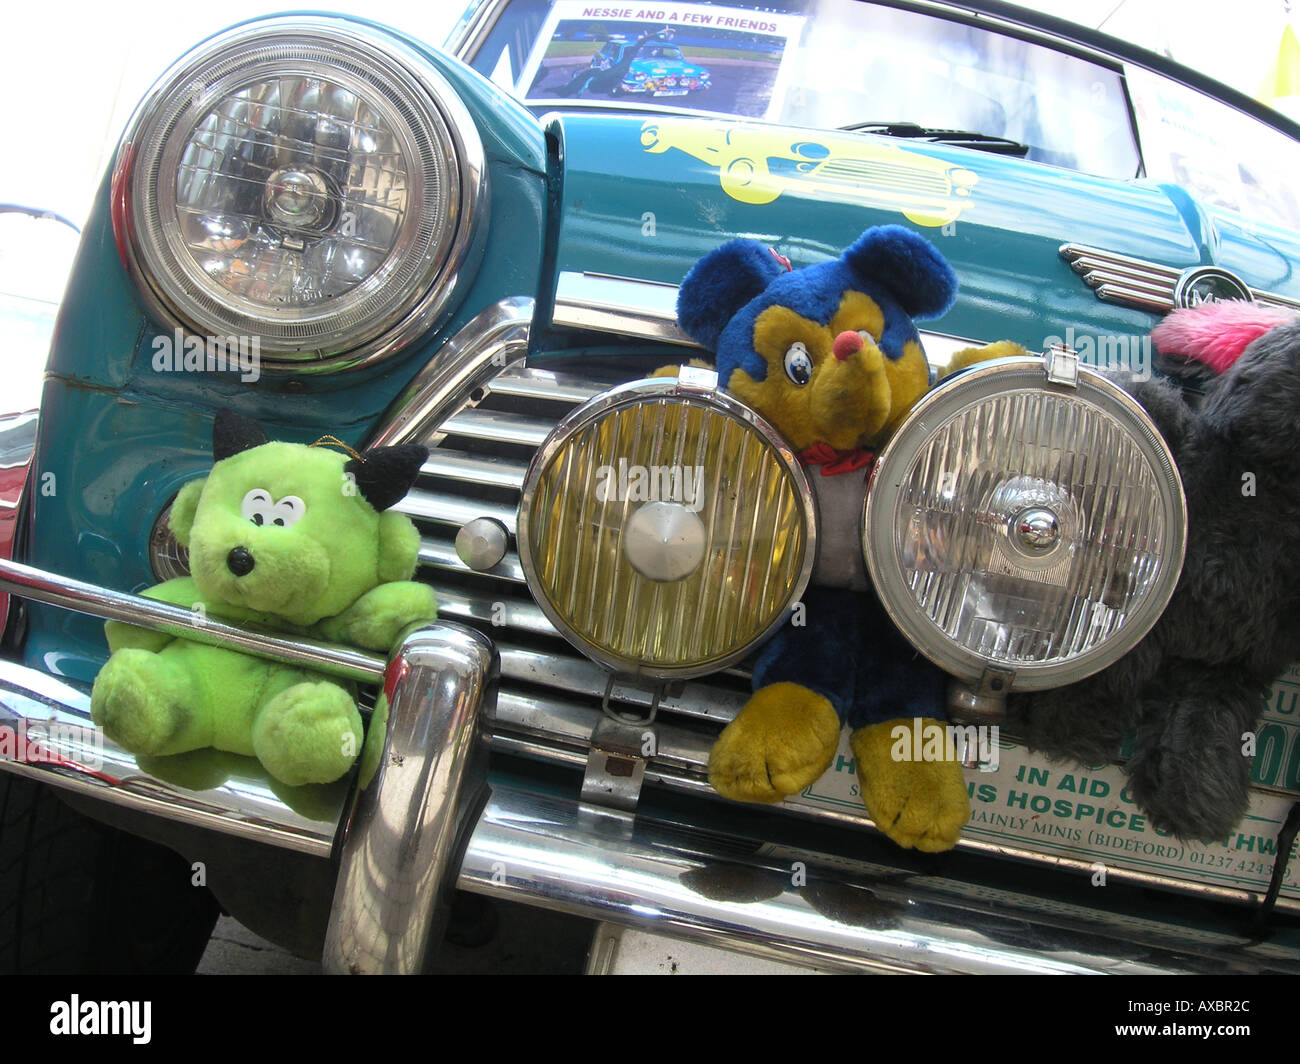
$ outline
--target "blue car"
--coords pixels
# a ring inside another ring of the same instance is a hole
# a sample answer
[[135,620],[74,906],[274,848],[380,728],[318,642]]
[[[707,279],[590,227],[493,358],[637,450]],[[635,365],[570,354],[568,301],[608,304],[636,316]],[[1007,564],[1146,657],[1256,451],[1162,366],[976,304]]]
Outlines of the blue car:
[[653,96],[683,96],[709,87],[709,71],[686,60],[678,45],[652,39],[646,42],[632,41],[610,41],[593,57],[591,65],[594,70],[615,70],[622,73],[616,91],[626,94]]
[[[941,866],[897,847],[867,814],[847,739],[822,778],[766,807],[726,801],[709,788],[708,751],[747,700],[760,642],[800,602],[820,519],[795,449],[701,372],[651,376],[703,354],[675,318],[677,290],[695,262],[734,236],[754,237],[796,267],[832,259],[869,226],[901,225],[932,240],[961,281],[955,304],[921,332],[935,369],[967,346],[1008,339],[1035,353],[1033,390],[1086,380],[1113,398],[1111,376],[1155,372],[1148,333],[1170,308],[1228,294],[1300,310],[1300,126],[1157,54],[995,0],[909,5],[783,0],[669,5],[696,18],[672,39],[616,9],[529,0],[476,0],[445,43],[351,15],[299,14],[254,19],[214,35],[178,59],[136,109],[87,219],[50,351],[34,445],[3,447],[11,480],[0,530],[0,591],[10,595],[0,660],[0,969],[193,969],[220,909],[332,972],[413,972],[436,968],[448,924],[463,930],[466,896],[576,917],[595,970],[654,970],[645,957],[731,971],[745,954],[796,969],[889,972],[1300,972],[1300,870],[1278,841],[1300,790],[1300,672],[1283,675],[1261,709],[1248,815],[1223,840],[1192,844],[1154,829],[1132,802],[1121,766],[1051,762],[1008,731],[973,749],[966,771],[972,818]],[[404,633],[386,653],[363,652],[143,598],[140,591],[189,572],[173,518],[212,466],[214,421],[223,407],[260,424],[271,439],[364,449],[414,443],[430,450],[413,488],[395,505],[420,531],[418,578],[437,591],[438,621]],[[92,725],[89,693],[109,654],[103,624],[112,618],[353,682],[379,756],[375,778],[287,788],[248,757],[211,750],[138,758]],[[1021,470],[997,489],[1024,502],[1022,540],[967,556],[1072,608],[1037,630],[1024,618],[1037,598],[955,590],[945,602],[976,617],[964,628],[903,624],[904,635],[953,674],[966,705],[996,714],[1015,623],[1030,683],[1072,632],[1083,642],[1124,628],[1136,561],[1085,602],[1069,572],[1034,560],[1082,504],[1042,471]],[[632,500],[623,449],[696,417],[730,426],[708,436],[729,461],[724,509],[669,478]],[[944,497],[968,523],[914,536],[905,499],[884,531],[911,569],[878,585],[895,603],[944,579],[945,543],[998,525],[995,503],[960,497],[960,483]],[[617,546],[660,514],[708,530],[713,505],[725,559],[692,570],[701,595],[671,610],[679,559]],[[786,534],[765,533],[759,465],[791,486]],[[617,72],[616,93],[538,89],[575,67],[587,78]],[[1046,451],[1058,457],[1088,448],[1077,424],[1062,418]],[[1175,529],[1181,490],[1168,479],[1144,495]],[[1182,551],[1173,532],[1143,564],[1173,580]],[[1265,935],[1239,934],[1275,881]],[[60,920],[4,920],[58,901]],[[579,58],[594,38],[608,41],[588,69]]]

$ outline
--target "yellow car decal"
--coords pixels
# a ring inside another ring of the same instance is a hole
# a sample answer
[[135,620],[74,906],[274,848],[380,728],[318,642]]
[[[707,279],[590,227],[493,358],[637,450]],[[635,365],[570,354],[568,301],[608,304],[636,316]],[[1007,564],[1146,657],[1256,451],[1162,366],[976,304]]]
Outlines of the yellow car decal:
[[921,226],[940,227],[954,221],[971,206],[971,190],[980,178],[971,170],[860,135],[793,138],[790,130],[750,124],[660,117],[643,123],[640,142],[647,153],[663,153],[671,149],[682,151],[718,170],[721,187],[730,197],[748,204],[768,204],[787,191],[812,198],[830,198],[900,211],[908,219]]

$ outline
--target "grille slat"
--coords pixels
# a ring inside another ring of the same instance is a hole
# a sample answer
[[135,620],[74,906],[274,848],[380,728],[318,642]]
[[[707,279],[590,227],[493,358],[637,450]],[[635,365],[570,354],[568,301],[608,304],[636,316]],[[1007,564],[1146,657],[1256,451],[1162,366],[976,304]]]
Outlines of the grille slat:
[[462,411],[445,420],[438,430],[450,436],[526,446],[535,450],[541,444],[554,426],[553,422],[502,411],[486,410],[481,407]]
[[[453,545],[445,541],[425,537],[421,542],[419,560],[421,565],[463,575],[474,573],[458,556]],[[475,574],[519,584],[524,584],[523,572],[516,553],[508,552],[501,562],[491,569]]]
[[447,449],[439,448],[432,451],[429,459],[422,468],[421,475],[521,491],[528,464],[499,458],[479,456]]
[[516,629],[534,634],[562,638],[542,612],[532,601],[509,597],[493,600],[464,593],[463,589],[435,585],[438,597],[439,615],[447,619],[480,624],[491,638],[498,637],[503,629]]
[[478,517],[487,517],[500,521],[513,536],[516,520],[516,511],[512,507],[439,492],[432,492],[416,489],[408,493],[406,497],[392,508],[411,517],[417,521],[423,520],[458,527]]
[[491,391],[495,394],[537,400],[563,402],[571,406],[579,405],[606,389],[608,385],[572,374],[533,370],[522,373],[504,375],[493,382]]

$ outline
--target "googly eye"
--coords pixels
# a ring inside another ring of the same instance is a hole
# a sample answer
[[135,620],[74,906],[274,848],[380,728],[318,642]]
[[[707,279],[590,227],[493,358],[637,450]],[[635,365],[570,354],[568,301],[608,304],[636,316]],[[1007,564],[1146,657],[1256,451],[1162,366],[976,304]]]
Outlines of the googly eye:
[[286,496],[275,502],[271,518],[271,524],[282,527],[289,527],[296,523],[305,513],[305,503],[301,498],[294,496]]
[[877,343],[877,339],[869,330],[858,330],[858,334],[864,344],[873,344]]
[[797,341],[790,346],[784,357],[784,368],[787,375],[792,382],[799,386],[806,385],[811,378],[813,369],[813,363],[804,344]]
[[266,524],[272,514],[273,506],[272,498],[266,490],[254,488],[247,492],[241,503],[241,517],[259,526]]

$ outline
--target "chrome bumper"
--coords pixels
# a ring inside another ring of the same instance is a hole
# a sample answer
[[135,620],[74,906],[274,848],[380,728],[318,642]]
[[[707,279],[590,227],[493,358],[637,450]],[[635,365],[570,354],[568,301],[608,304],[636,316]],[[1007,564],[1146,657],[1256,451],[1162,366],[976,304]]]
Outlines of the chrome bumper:
[[[989,973],[1104,973],[1300,971],[1296,949],[1154,919],[1112,921],[1034,898],[866,864],[820,861],[815,853],[769,846],[760,857],[723,856],[683,842],[680,831],[568,800],[499,788],[487,794],[482,726],[492,713],[497,654],[486,638],[471,629],[440,622],[407,634],[388,663],[354,651],[256,635],[194,618],[189,612],[0,561],[0,591],[192,637],[225,640],[247,652],[386,683],[391,713],[381,769],[359,800],[344,785],[311,789],[310,800],[271,786],[249,761],[222,783],[197,791],[147,772],[133,756],[108,742],[60,743],[61,764],[0,759],[0,768],[181,823],[341,861],[323,958],[327,970],[347,972],[417,972],[437,938],[442,903],[452,887],[834,970]],[[56,723],[91,727],[85,690],[24,666],[0,661],[0,723],[47,728]]]

